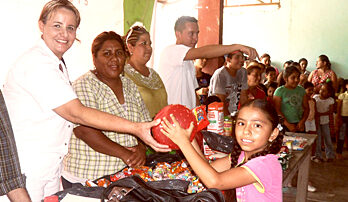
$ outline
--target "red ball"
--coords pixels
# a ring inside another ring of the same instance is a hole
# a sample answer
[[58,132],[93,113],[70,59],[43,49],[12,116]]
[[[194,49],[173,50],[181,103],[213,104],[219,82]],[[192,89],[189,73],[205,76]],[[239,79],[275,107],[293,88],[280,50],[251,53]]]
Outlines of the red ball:
[[[191,110],[184,106],[179,104],[175,104],[177,105],[169,105],[160,110],[156,116],[155,115],[155,119],[161,119],[162,121],[162,118],[166,117],[169,122],[173,123],[169,115],[173,114],[176,119],[179,123],[181,127],[186,129],[189,128],[191,122],[195,123],[194,124],[194,128],[192,132],[190,138],[191,142],[194,138],[197,131],[197,121],[195,116],[192,112]],[[171,149],[175,150],[179,150],[179,147],[165,135],[159,130],[161,129],[160,124],[152,128],[152,132],[154,139],[158,142],[162,144],[168,145]]]

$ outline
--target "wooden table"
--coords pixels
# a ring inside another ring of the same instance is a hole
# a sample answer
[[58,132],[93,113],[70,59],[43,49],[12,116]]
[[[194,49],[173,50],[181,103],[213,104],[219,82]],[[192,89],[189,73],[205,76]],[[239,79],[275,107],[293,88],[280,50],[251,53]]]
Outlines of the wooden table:
[[308,176],[309,172],[310,164],[310,160],[312,149],[313,144],[318,135],[313,134],[285,132],[287,136],[297,136],[306,138],[308,140],[307,144],[303,150],[301,151],[292,151],[292,156],[289,161],[289,165],[287,169],[283,172],[283,186],[287,186],[298,171],[297,184],[296,202],[305,202],[307,197]]

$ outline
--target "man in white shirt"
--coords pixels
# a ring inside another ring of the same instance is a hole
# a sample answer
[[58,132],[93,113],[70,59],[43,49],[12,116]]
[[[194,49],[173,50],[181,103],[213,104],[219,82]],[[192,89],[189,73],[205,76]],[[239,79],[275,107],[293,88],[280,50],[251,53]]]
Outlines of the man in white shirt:
[[158,70],[158,72],[162,79],[166,88],[168,96],[168,104],[181,104],[191,109],[199,104],[199,100],[196,95],[195,90],[198,86],[193,60],[200,58],[212,58],[222,56],[237,50],[239,50],[248,55],[250,59],[254,59],[259,56],[255,49],[250,47],[238,44],[226,45],[208,45],[197,48],[195,48],[198,41],[198,35],[199,31],[198,22],[194,17],[187,16],[178,17],[174,27],[176,38],[176,44],[166,47],[163,51],[161,55]]

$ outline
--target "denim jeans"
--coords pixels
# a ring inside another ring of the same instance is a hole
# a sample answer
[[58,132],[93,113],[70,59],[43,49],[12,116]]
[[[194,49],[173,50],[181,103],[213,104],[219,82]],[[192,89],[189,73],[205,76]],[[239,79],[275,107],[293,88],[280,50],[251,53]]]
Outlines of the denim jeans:
[[335,158],[335,154],[333,150],[333,146],[331,138],[329,124],[325,124],[321,125],[321,123],[318,127],[318,132],[317,130],[318,136],[316,142],[316,151],[315,156],[322,159],[323,158],[321,150],[321,142],[323,136],[324,141],[326,157],[329,159],[331,159]]
[[347,130],[348,124],[348,117],[342,117],[342,122],[343,122],[341,127],[340,128],[339,133],[339,137],[338,139],[336,152],[340,154],[342,154],[343,147],[345,138],[345,136],[348,136]]

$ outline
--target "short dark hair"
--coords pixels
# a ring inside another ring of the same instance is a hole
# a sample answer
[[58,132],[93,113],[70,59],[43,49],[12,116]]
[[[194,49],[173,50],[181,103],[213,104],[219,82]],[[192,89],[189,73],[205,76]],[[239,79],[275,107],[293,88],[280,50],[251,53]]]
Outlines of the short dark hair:
[[301,72],[300,71],[296,66],[292,65],[291,65],[287,67],[284,71],[283,77],[284,79],[288,77],[292,74],[294,73],[298,73],[300,75]]
[[289,65],[294,62],[293,60],[289,60],[285,62],[284,62],[283,66],[285,66],[285,64]]
[[267,67],[265,71],[266,76],[267,75],[271,72],[276,72],[275,68],[273,67]]
[[331,81],[326,81],[328,82],[324,82],[323,81],[322,86],[325,86],[326,85],[328,89],[329,96],[333,98],[335,97],[335,91],[333,87],[333,82]]
[[266,87],[267,89],[271,87],[275,89],[277,89],[278,85],[278,83],[276,82],[271,82],[267,84]]
[[103,45],[105,41],[110,40],[114,40],[119,42],[124,52],[125,50],[125,48],[124,43],[121,37],[121,36],[116,33],[112,31],[107,32],[105,31],[98,35],[94,40],[92,44],[92,49],[91,47],[92,55],[96,58],[99,51]]
[[175,23],[174,30],[175,31],[183,32],[181,31],[183,31],[185,27],[185,23],[189,22],[198,23],[198,20],[196,18],[189,16],[182,16],[178,18]]
[[265,58],[266,57],[271,58],[269,54],[265,53],[261,55],[260,59]]
[[309,83],[308,81],[303,84],[304,89],[310,88],[315,86],[314,85],[314,84],[310,82]]
[[307,64],[308,62],[306,58],[301,58],[299,61],[300,64],[302,61],[305,61]]
[[261,69],[259,65],[258,64],[256,65],[251,65],[247,67],[247,75],[249,75],[255,70],[261,71]]

